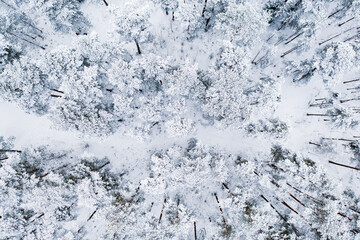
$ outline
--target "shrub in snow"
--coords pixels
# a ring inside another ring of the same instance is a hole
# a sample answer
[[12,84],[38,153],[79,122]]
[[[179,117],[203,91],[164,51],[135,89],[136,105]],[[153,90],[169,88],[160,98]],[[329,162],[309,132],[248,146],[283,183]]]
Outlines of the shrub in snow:
[[311,78],[314,74],[318,68],[317,64],[315,60],[305,60],[298,62],[292,61],[288,62],[287,65],[286,69],[289,75],[293,76],[293,82],[298,83],[305,83],[309,82]]
[[278,138],[284,137],[287,133],[288,131],[288,127],[285,122],[283,122],[278,119],[267,119],[265,120],[259,120],[258,122],[247,125],[246,129],[249,134],[253,134],[264,133],[269,134]]

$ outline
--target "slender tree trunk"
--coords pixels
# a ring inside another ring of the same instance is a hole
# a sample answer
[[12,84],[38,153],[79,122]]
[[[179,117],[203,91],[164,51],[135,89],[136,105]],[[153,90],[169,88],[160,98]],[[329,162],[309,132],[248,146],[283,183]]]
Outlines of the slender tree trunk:
[[210,18],[209,18],[207,19],[206,20],[206,26],[207,28],[210,21]]
[[43,47],[35,43],[21,37],[17,36],[17,35],[7,31],[7,33],[11,35],[16,37],[17,38],[21,39],[22,40],[38,47],[44,50],[45,50],[45,47]]
[[351,30],[356,28],[357,27],[353,27],[351,28],[350,28],[332,37],[331,37],[328,39],[324,41],[319,43],[319,45],[321,45],[339,36],[349,31],[351,31]]
[[289,50],[284,53],[282,53],[284,54],[280,56],[283,57],[289,54],[294,51],[300,47],[300,46],[301,45],[297,46]]
[[[43,31],[32,24],[23,20],[20,21],[25,22],[23,23],[27,24],[38,31],[42,33],[43,33]],[[44,39],[44,37],[40,35],[37,36],[42,37],[40,38]]]
[[328,18],[330,18],[336,14],[341,11],[346,7],[344,5],[344,7],[336,11],[328,16]]
[[0,0],[2,2],[9,7],[13,9],[15,9],[15,8],[6,2],[2,0]]
[[96,169],[96,171],[98,171],[105,167],[106,165],[110,164],[110,161],[109,161],[105,163]]
[[10,150],[4,149],[0,149],[0,152],[15,152],[20,153],[23,151],[17,150]]
[[341,138],[327,138],[323,137],[322,139],[329,140],[333,140],[344,141],[353,142],[354,140],[347,139]]
[[91,220],[91,219],[97,211],[97,208],[90,216],[87,221]]
[[307,116],[322,116],[335,117],[339,115],[331,114],[315,114],[307,113]]
[[318,144],[312,142],[309,142],[309,144],[319,146],[317,147],[322,147],[320,146],[322,145]]
[[306,197],[310,199],[316,203],[320,205],[323,205],[323,202],[319,200],[318,200],[315,198],[307,194],[295,187],[288,183],[286,183],[286,184],[295,190],[301,193],[306,196]]
[[162,218],[164,207],[165,209],[166,199],[165,197],[164,200],[164,201],[161,211],[158,222],[159,225],[160,223]]
[[221,184],[227,189],[230,194],[234,196],[236,194],[233,194],[231,190],[230,191],[229,187],[224,183]]
[[350,99],[340,100],[340,103],[343,103],[351,101],[360,100],[360,98],[354,98]]
[[263,198],[268,204],[269,202],[270,207],[275,210],[277,214],[281,217],[282,220],[292,228],[297,236],[299,236],[299,232],[298,231],[293,225],[293,224],[288,223],[287,219],[275,208],[269,200],[262,195],[261,194],[261,198]]
[[359,34],[357,34],[353,35],[353,36],[348,38],[343,41],[344,42],[350,41],[351,40],[359,36]]
[[204,17],[205,9],[206,11],[207,0],[205,0],[204,6],[202,12],[202,17]]
[[195,240],[197,240],[196,226],[196,222],[194,220],[194,234]]
[[260,52],[259,50],[258,52],[255,56],[251,63],[256,63],[255,60],[258,56]]
[[339,27],[345,24],[354,19],[356,18],[354,17],[351,18],[346,21],[342,23],[338,24]]
[[359,79],[356,79],[342,82],[345,84],[353,82],[360,81],[360,77]]
[[219,201],[218,197],[216,193],[214,193],[214,195],[219,206],[219,209],[221,213],[222,217],[222,219],[225,226],[226,224],[226,223],[223,211]]
[[63,93],[65,92],[55,89],[49,89],[56,92],[64,94]]
[[285,45],[289,44],[291,42],[304,33],[302,32],[298,34],[294,37],[286,42],[285,41]]
[[65,164],[55,169],[51,170],[51,171],[44,174],[39,177],[41,178],[45,177],[52,172],[54,172],[63,168],[67,167],[68,165],[69,164]]
[[360,214],[360,211],[357,210],[351,207],[349,207],[349,209],[359,214]]
[[305,207],[305,204],[300,201],[300,200],[290,193],[289,194],[293,199],[304,207]]
[[346,165],[338,163],[331,161],[329,161],[329,163],[340,166],[352,169],[357,170],[358,170],[359,172],[360,168],[358,168]]
[[352,221],[352,219],[346,216],[346,215],[339,212],[337,214],[343,217],[349,219],[347,220]]
[[141,54],[141,50],[138,42],[135,38],[134,41],[135,41],[138,53],[139,54]]
[[292,211],[298,215],[299,213],[290,206],[284,201],[282,201],[282,205],[283,204]]
[[22,34],[34,40],[37,38],[30,35],[23,32],[21,32]]

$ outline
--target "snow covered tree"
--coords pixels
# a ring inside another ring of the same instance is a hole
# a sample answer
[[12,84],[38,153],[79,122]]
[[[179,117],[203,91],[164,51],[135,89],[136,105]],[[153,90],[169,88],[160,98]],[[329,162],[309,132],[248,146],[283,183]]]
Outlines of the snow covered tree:
[[358,220],[359,200],[353,192],[333,182],[322,168],[309,159],[301,157],[279,146],[273,146],[270,154],[260,154],[257,159],[251,159],[244,155],[230,154],[218,149],[204,145],[194,139],[189,140],[186,146],[176,145],[165,150],[155,150],[149,161],[149,175],[144,177],[139,185],[128,181],[126,171],[120,174],[106,168],[110,163],[108,159],[99,159],[85,152],[81,154],[74,154],[69,151],[52,151],[45,146],[32,149],[14,150],[10,140],[1,139],[0,182],[1,199],[0,214],[2,222],[0,226],[0,238],[83,238],[90,235],[99,238],[161,238],[170,239],[187,238],[197,232],[202,239],[272,238],[276,239],[307,238],[315,239],[328,238],[353,239],[359,231]]
[[89,133],[94,133],[97,135],[108,134],[114,131],[114,126],[110,123],[118,121],[111,115],[112,109],[111,105],[107,103],[106,99],[105,90],[99,77],[99,67],[95,65],[96,66],[81,66],[84,67],[83,71],[80,71],[70,78],[64,79],[60,87],[59,87],[63,93],[59,94],[60,97],[55,99],[57,101],[55,106],[57,106],[53,111],[53,119],[58,122],[66,128],[71,128],[75,127],[78,130]]
[[[1,138],[1,155],[6,151],[6,159],[1,159],[0,164],[1,177],[0,182],[1,200],[0,213],[1,219],[0,238],[23,238],[27,239],[38,238],[45,238],[50,239],[54,238],[71,239],[84,236],[84,234],[91,234],[100,238],[107,234],[107,224],[112,223],[107,219],[115,210],[116,202],[127,199],[130,194],[126,188],[128,187],[119,175],[109,171],[106,167],[110,162],[106,159],[98,159],[85,153],[81,156],[75,157],[69,151],[57,152],[50,151],[46,146],[33,149],[26,149],[22,151],[11,151],[9,143],[4,143]],[[100,221],[104,223],[104,227],[100,227],[93,221]]]
[[281,29],[285,27],[288,27],[300,30],[303,27],[307,26],[311,21],[314,25],[315,21],[313,20],[318,20],[318,24],[324,20],[324,18],[327,18],[326,11],[326,5],[327,1],[301,0],[293,0],[287,1],[275,0],[271,0],[266,3],[265,9],[269,12],[271,17],[270,22],[271,25],[276,26],[276,28]]
[[109,73],[109,81],[113,86],[112,94],[114,101],[114,113],[122,125],[127,126],[131,135],[147,135],[154,126],[169,121],[165,127],[175,135],[184,134],[188,131],[192,131],[192,122],[184,117],[188,111],[187,107],[190,102],[196,101],[203,91],[203,85],[197,80],[197,66],[190,66],[189,62],[179,65],[166,58],[162,58],[155,55],[148,55],[130,62],[130,63],[121,60],[115,62]]
[[208,71],[210,81],[209,86],[206,92],[203,110],[208,114],[223,122],[223,126],[232,126],[236,128],[240,128],[245,120],[249,119],[253,109],[260,107],[265,110],[270,112],[278,100],[279,92],[279,81],[269,77],[262,78],[260,80],[252,80],[249,75],[252,67],[251,60],[243,48],[234,45],[233,43],[227,42],[221,50],[218,60],[213,68]]
[[284,30],[288,28],[296,31],[285,40],[281,35],[279,42],[283,41],[288,44],[296,40],[305,47],[310,47],[311,39],[317,36],[321,29],[329,23],[328,14],[329,2],[324,0],[320,1],[308,0],[292,0],[288,1],[276,0],[271,0],[266,2],[265,6],[265,10],[269,13],[270,17],[269,24],[277,30]]
[[249,48],[259,42],[261,34],[264,33],[267,26],[267,13],[260,8],[260,6],[251,2],[238,3],[231,1],[223,13],[218,13],[215,26],[216,31],[223,33],[226,40],[233,42],[237,45],[241,45],[245,48]]
[[20,52],[26,49],[30,49],[35,48],[45,50],[43,43],[44,38],[42,30],[37,27],[33,20],[29,17],[25,13],[18,10],[12,5],[0,4],[0,12],[2,13],[0,19],[0,28],[1,26],[0,34],[7,42],[7,48],[11,49],[15,49]]
[[178,8],[179,4],[178,0],[159,0],[161,1],[157,1],[160,3],[161,7],[166,13],[167,16],[170,13],[168,12],[173,12],[174,15],[174,11]]
[[194,0],[190,1],[186,1],[183,3],[179,4],[178,10],[176,12],[175,19],[180,22],[180,29],[179,31],[186,33],[184,39],[188,40],[192,40],[193,39],[197,36],[198,32],[205,29],[205,24],[206,24],[203,17],[202,16],[203,2],[197,1],[192,1]]
[[339,79],[335,76],[338,76],[344,72],[350,69],[354,66],[356,66],[357,61],[357,56],[356,51],[353,44],[349,43],[337,42],[338,43],[333,43],[326,46],[322,49],[320,49],[318,54],[319,58],[319,66],[322,73],[328,76],[333,78],[334,80]]
[[[189,231],[193,231],[192,226],[197,217],[204,218],[211,217],[218,214],[218,209],[214,203],[214,197],[213,193],[221,188],[221,183],[226,180],[227,173],[227,169],[224,165],[225,161],[224,157],[213,152],[207,147],[196,142],[196,140],[191,140],[188,147],[184,149],[178,146],[167,150],[166,152],[159,152],[154,154],[151,158],[152,163],[151,168],[151,176],[141,182],[141,188],[146,194],[150,198],[159,203],[161,203],[164,209],[158,219],[161,228],[166,228],[169,232],[165,236],[170,234],[171,238],[176,238],[182,236],[187,235]],[[176,203],[179,214],[174,216],[166,214],[175,211],[168,208],[175,208],[174,203]],[[192,214],[186,217],[181,215],[187,212]],[[186,229],[186,232],[178,231],[178,229]],[[171,228],[172,224],[177,227]]]
[[[287,195],[288,200],[283,199],[281,203],[288,209],[289,217],[294,218],[293,223],[297,222],[298,226],[302,220],[303,228],[309,228],[309,236],[321,238],[337,238],[352,239],[358,230],[357,220],[349,220],[354,213],[354,209],[358,209],[358,199],[348,189],[344,190],[344,188],[333,182],[327,177],[325,171],[319,166],[309,159],[304,158],[300,158],[295,154],[283,149],[279,146],[274,146],[272,150],[272,160],[267,171],[273,176],[269,179],[279,195],[282,188],[287,187],[288,189],[280,195],[284,196]],[[291,181],[287,176],[292,175]],[[334,221],[338,223],[333,225]],[[292,198],[292,203],[289,202]]]
[[23,9],[29,13],[34,13],[39,12],[47,17],[50,23],[52,23],[55,31],[59,31],[68,32],[72,31],[76,33],[86,33],[90,26],[90,22],[85,17],[80,9],[82,0],[44,0],[40,1],[32,2],[26,6],[22,1],[18,1],[18,7]]
[[46,80],[46,76],[33,60],[25,56],[10,64],[6,65],[4,70],[1,75],[0,82],[0,88],[3,98],[9,101],[14,101],[27,110],[33,111],[40,114],[44,114],[48,111],[50,95],[50,89],[52,88],[52,84]]
[[113,9],[113,11],[116,17],[117,30],[119,34],[126,38],[127,41],[133,41],[135,42],[138,54],[142,54],[141,53],[140,43],[148,41],[151,33],[147,30],[150,26],[149,20],[151,12],[154,7],[149,1],[145,5],[139,1],[130,1],[132,2],[127,2],[119,8]]
[[2,74],[2,70],[3,71],[6,64],[11,63],[15,60],[19,58],[21,53],[14,49],[10,46],[5,43],[7,42],[1,42],[5,44],[1,46],[0,47],[1,51],[0,56],[0,66],[1,66],[0,70]]
[[[151,172],[149,177],[141,182],[140,189],[144,191],[144,198],[151,202],[154,208],[157,203],[158,216],[149,221],[157,222],[156,237],[175,238],[184,237],[194,232],[193,221],[200,223],[205,220],[206,238],[227,238],[232,239],[247,238],[251,239],[256,237],[281,239],[302,238],[334,238],[341,237],[345,239],[352,239],[358,231],[357,218],[353,216],[359,208],[358,201],[354,194],[335,185],[327,176],[322,168],[309,159],[300,157],[277,145],[272,148],[270,156],[261,156],[260,160],[248,160],[240,155],[230,155],[204,145],[194,140],[190,140],[187,147],[174,146],[165,151],[155,152],[151,159]],[[189,217],[181,216],[181,212],[189,212]],[[334,222],[338,222],[337,227],[330,227]]]

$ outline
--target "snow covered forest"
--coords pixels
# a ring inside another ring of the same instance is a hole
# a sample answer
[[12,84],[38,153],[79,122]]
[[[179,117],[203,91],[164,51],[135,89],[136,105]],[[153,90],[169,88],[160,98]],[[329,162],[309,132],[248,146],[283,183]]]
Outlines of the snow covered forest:
[[0,0],[0,239],[196,239],[331,239],[360,239],[360,0]]

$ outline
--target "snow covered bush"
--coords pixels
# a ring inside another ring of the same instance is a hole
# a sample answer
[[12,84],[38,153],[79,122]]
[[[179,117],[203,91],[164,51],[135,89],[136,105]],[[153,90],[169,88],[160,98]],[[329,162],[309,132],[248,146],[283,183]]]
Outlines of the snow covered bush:
[[311,78],[314,74],[318,68],[317,63],[315,60],[305,60],[298,62],[293,61],[286,63],[288,64],[287,69],[288,73],[293,76],[293,82],[298,83],[307,83]]
[[288,131],[288,127],[285,122],[283,122],[278,119],[268,119],[264,120],[259,120],[259,121],[255,123],[251,123],[246,127],[247,133],[252,134],[265,133],[275,137],[278,138],[284,137],[287,133]]

